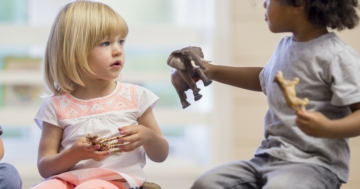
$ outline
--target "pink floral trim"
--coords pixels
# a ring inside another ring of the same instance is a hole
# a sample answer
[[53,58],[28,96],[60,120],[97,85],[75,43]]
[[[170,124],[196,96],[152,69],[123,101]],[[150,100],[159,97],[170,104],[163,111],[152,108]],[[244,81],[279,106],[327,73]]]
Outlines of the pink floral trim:
[[136,109],[138,108],[137,91],[134,85],[124,85],[118,82],[118,86],[113,93],[107,96],[100,98],[87,100],[83,100],[77,99],[73,97],[69,94],[65,94],[60,96],[55,96],[51,98],[54,102],[57,115],[59,119],[69,119],[98,114],[109,112]]

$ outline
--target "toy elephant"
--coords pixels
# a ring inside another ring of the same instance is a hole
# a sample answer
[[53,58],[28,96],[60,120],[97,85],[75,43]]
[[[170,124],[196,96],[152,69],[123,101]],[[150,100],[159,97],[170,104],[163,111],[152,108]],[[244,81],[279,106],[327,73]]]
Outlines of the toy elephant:
[[203,72],[207,68],[203,64],[203,62],[209,62],[211,61],[203,60],[204,56],[201,47],[190,46],[180,50],[176,50],[171,53],[168,58],[167,63],[171,67],[175,68],[171,75],[171,81],[173,85],[176,90],[181,102],[183,110],[191,104],[186,100],[187,97],[185,93],[190,88],[193,92],[195,101],[199,100],[203,95],[199,94],[200,88],[198,88],[194,80],[196,77],[203,81],[205,87],[209,85],[213,82],[207,78]]

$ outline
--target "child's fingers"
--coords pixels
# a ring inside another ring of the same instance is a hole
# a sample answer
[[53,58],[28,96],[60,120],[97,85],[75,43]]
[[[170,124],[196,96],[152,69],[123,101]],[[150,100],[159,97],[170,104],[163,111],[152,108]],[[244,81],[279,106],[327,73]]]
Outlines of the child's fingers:
[[100,148],[100,145],[98,144],[94,145],[88,144],[84,144],[84,149],[87,151],[94,151]]
[[124,143],[129,143],[133,142],[137,140],[137,136],[135,135],[125,135],[125,136],[120,138],[118,141],[123,144]]
[[124,152],[129,152],[133,150],[138,147],[135,143],[126,143],[128,144],[121,145],[120,144],[119,149],[123,151]]
[[110,155],[110,151],[94,151],[93,154],[92,159],[97,160],[95,161],[100,161]]
[[121,135],[131,135],[136,133],[136,126],[139,126],[137,125],[129,125],[131,126],[126,126],[119,128],[118,129]]

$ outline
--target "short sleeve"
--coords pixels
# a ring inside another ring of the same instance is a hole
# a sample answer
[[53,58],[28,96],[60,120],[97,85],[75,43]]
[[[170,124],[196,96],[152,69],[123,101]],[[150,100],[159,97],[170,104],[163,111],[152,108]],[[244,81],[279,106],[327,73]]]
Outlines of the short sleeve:
[[138,100],[139,114],[139,118],[149,107],[154,108],[159,98],[154,93],[147,89],[143,87],[137,86],[138,90]]
[[42,129],[42,126],[43,122],[47,122],[56,126],[57,126],[61,127],[57,117],[56,110],[54,102],[52,98],[46,98],[42,103],[34,119],[35,123],[37,124],[40,129]]
[[353,48],[348,47],[347,51],[343,51],[335,57],[330,65],[330,70],[331,78],[332,82],[331,87],[333,94],[331,101],[332,105],[343,106],[350,105],[355,103],[360,102],[360,57]]

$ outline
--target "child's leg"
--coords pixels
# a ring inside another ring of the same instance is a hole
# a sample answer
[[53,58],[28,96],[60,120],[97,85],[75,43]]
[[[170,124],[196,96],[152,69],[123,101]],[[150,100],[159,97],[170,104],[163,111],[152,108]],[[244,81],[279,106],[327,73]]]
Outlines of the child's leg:
[[64,189],[74,189],[75,186],[72,184],[62,180],[58,179],[51,179],[40,183],[31,188],[32,189]]
[[280,160],[272,163],[271,165],[265,167],[261,171],[263,174],[263,179],[267,181],[263,188],[264,189],[287,189],[291,188],[304,189],[316,188],[317,189],[339,189],[342,183],[333,172],[321,166],[313,164],[298,163],[294,163]]
[[208,171],[202,175],[196,180],[191,189],[220,189],[218,188],[227,189],[252,189],[261,188],[261,182],[258,178],[258,170],[265,162],[266,164],[266,159],[261,157],[256,157],[248,161],[235,161],[224,164],[217,167]]
[[19,174],[17,170],[13,165],[6,163],[1,163],[0,166],[0,189],[10,188],[13,189],[21,189],[22,187],[22,182]]
[[92,180],[86,181],[78,185],[75,189],[127,189],[126,187],[119,182],[107,181],[99,179],[94,179]]

